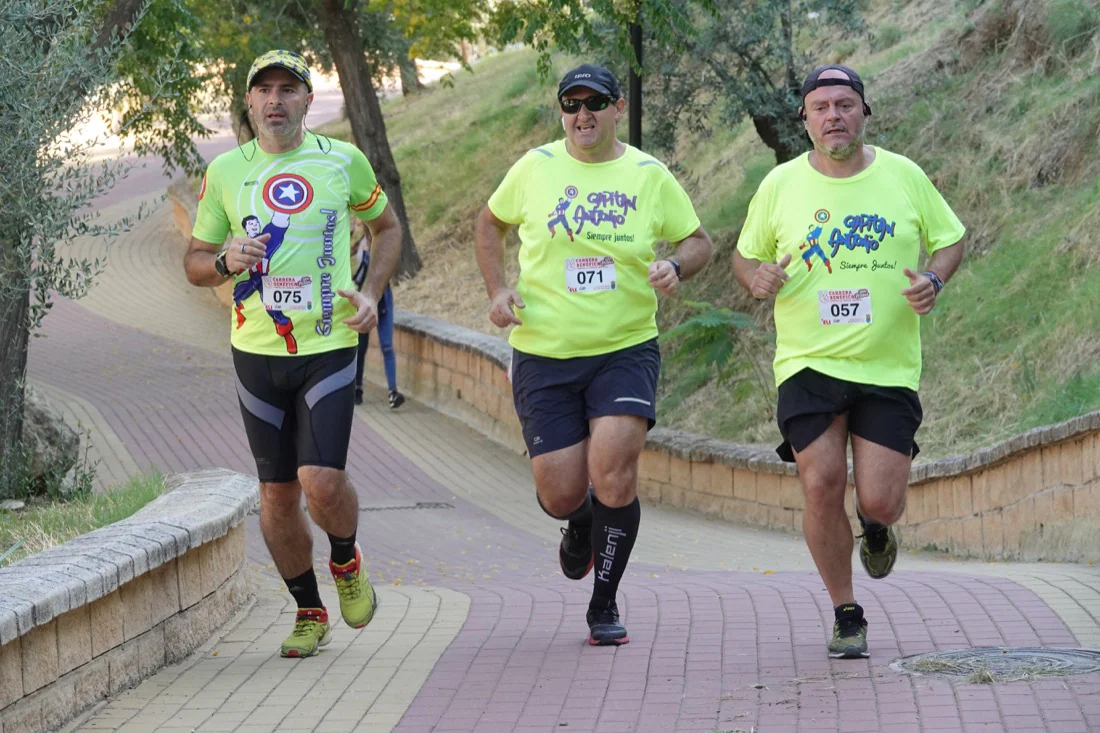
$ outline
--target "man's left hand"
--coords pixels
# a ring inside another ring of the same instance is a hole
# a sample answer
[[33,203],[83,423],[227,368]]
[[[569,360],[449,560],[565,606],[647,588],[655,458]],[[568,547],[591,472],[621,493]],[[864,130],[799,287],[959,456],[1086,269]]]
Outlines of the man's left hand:
[[342,322],[357,333],[368,333],[376,327],[378,321],[377,304],[377,299],[370,294],[353,290],[337,290],[338,294],[356,307],[356,313]]
[[665,295],[675,295],[680,287],[680,280],[672,264],[666,260],[659,260],[652,263],[649,267],[649,273],[648,282],[650,286]]
[[925,275],[916,273],[905,267],[904,274],[910,279],[910,287],[900,291],[906,297],[911,308],[919,315],[927,315],[932,309],[936,300],[936,293],[932,281]]

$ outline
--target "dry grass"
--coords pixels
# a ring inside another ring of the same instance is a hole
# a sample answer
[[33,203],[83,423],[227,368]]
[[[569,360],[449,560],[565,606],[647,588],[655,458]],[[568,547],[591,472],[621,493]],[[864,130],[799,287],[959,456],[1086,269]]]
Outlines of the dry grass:
[[[968,259],[933,316],[923,320],[925,424],[918,437],[926,460],[986,445],[1038,424],[1058,421],[1100,406],[1100,374],[1094,305],[1100,298],[1100,113],[1100,33],[1073,56],[1042,34],[1061,33],[1047,9],[1084,1],[978,3],[968,15],[965,6],[934,0],[901,3],[873,0],[868,25],[887,24],[902,31],[900,42],[877,52],[865,43],[847,61],[865,73],[874,110],[871,142],[910,156],[927,172],[968,227]],[[533,53],[509,53],[480,63],[473,75],[460,74],[454,87],[388,103],[384,110],[425,270],[395,291],[399,306],[487,333],[506,336],[487,321],[487,302],[473,252],[473,220],[510,165],[528,149],[561,136],[553,106],[553,83],[535,77]],[[662,299],[659,321],[665,331],[688,315],[683,299],[704,300],[750,314],[764,333],[771,328],[771,308],[744,295],[730,274],[732,253],[748,201],[774,160],[747,123],[731,129],[717,124],[707,135],[683,140],[671,160],[717,245],[713,262],[679,299]],[[660,405],[662,424],[737,441],[771,445],[779,441],[772,417],[775,395],[744,386],[718,387],[710,377],[665,360]],[[514,236],[505,257],[511,281],[517,276]],[[770,361],[771,345],[759,338],[755,357]]]
[[69,501],[47,502],[28,501],[28,508],[15,512],[0,511],[0,555],[6,556],[3,564],[9,565],[23,558],[63,543],[93,530],[129,517],[163,492],[163,477],[158,474],[136,477],[125,485],[103,493],[92,493],[79,496]]

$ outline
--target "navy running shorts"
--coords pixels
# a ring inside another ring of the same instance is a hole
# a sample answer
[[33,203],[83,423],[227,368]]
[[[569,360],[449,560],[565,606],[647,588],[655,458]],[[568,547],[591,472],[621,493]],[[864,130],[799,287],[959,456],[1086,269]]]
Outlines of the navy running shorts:
[[354,387],[356,346],[313,355],[295,356],[265,356],[232,349],[237,379],[237,391],[249,444],[255,460],[259,481],[281,483],[296,480],[298,467],[307,465],[345,469],[354,411]]
[[874,443],[914,457],[920,452],[914,438],[923,418],[922,408],[916,391],[901,387],[884,387],[841,380],[807,368],[800,371],[782,383],[778,389],[777,423],[784,441],[775,451],[784,461],[795,462],[794,451],[802,452],[827,430],[837,416],[847,412],[849,432]]
[[513,396],[529,455],[533,457],[571,446],[589,437],[589,420],[598,417],[620,415],[635,415],[646,418],[650,429],[656,424],[656,390],[660,367],[660,353],[656,338],[646,342],[602,355],[557,359],[533,355],[514,350],[511,366]]

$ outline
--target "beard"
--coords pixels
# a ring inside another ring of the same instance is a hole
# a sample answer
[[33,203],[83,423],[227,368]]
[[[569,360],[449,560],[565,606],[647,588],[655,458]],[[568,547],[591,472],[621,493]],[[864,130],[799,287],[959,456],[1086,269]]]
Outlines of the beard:
[[864,141],[866,128],[866,118],[862,118],[858,128],[850,141],[842,144],[830,144],[824,141],[814,138],[813,140],[815,148],[819,153],[832,160],[840,162],[848,160],[855,152]]
[[267,118],[265,113],[255,120],[257,130],[261,130],[270,137],[277,138],[289,138],[301,131],[305,114],[304,110],[299,114],[295,114],[291,109],[283,108],[285,116],[282,120],[277,121],[273,124]]

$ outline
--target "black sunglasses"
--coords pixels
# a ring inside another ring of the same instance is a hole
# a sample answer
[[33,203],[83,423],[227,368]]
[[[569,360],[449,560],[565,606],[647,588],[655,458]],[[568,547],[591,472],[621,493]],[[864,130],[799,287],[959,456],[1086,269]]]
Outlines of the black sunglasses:
[[560,99],[559,103],[562,111],[567,114],[574,114],[578,113],[582,105],[592,112],[602,111],[612,104],[616,101],[611,97],[607,95],[596,95],[580,99]]

